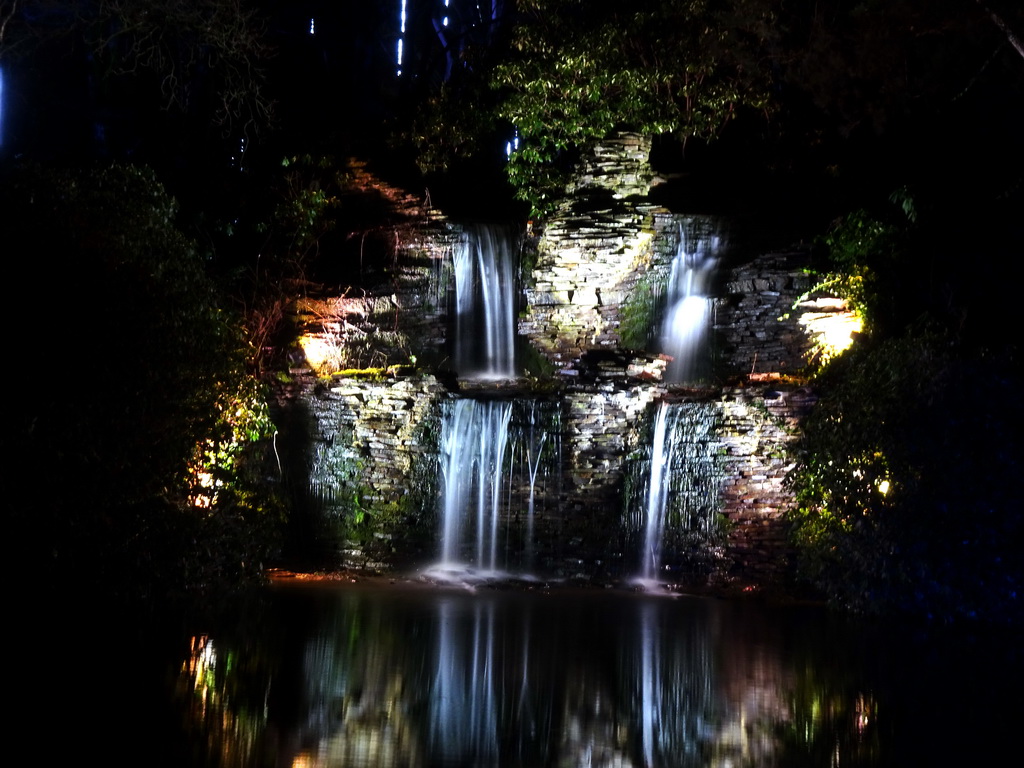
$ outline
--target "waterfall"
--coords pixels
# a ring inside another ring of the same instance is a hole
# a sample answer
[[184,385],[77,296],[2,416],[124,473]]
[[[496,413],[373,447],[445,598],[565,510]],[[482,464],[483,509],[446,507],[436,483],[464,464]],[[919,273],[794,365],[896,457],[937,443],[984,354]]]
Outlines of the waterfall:
[[656,416],[650,463],[650,476],[646,507],[647,512],[642,559],[641,577],[646,580],[655,580],[658,572],[668,498],[671,467],[676,443],[672,440],[666,440],[669,424],[670,405],[661,402]]
[[666,373],[666,381],[672,383],[691,382],[700,376],[704,342],[710,320],[712,302],[708,295],[720,245],[720,238],[716,235],[692,238],[692,244],[681,225],[679,245],[672,263],[667,293],[667,304],[661,330],[661,351],[672,358]]
[[441,568],[451,568],[463,562],[463,530],[469,523],[475,531],[474,563],[478,569],[495,571],[498,563],[498,527],[508,432],[512,411],[512,402],[482,401],[459,399],[446,419],[441,440],[443,491]]
[[524,456],[529,474],[529,489],[527,509],[527,523],[525,553],[525,566],[528,572],[533,572],[535,564],[535,556],[534,545],[535,535],[536,489],[538,472],[542,465],[542,458],[543,450],[548,438],[548,432],[540,428],[537,404],[533,402],[529,409],[529,418],[527,428],[522,443]]
[[[720,533],[717,517],[721,502],[720,495],[722,476],[719,459],[720,443],[716,436],[718,414],[714,403],[673,403],[661,402],[655,414],[649,461],[639,462],[634,471],[638,483],[630,505],[640,512],[632,518],[640,536],[639,579],[644,583],[655,583],[666,565],[696,573],[709,568]],[[666,559],[666,550],[670,550],[671,557]]]
[[440,471],[442,491],[440,505],[440,562],[427,573],[442,579],[465,578],[471,570],[479,577],[506,575],[510,568],[525,569],[524,576],[532,575],[537,555],[534,544],[537,516],[549,511],[537,503],[537,487],[558,481],[560,457],[558,433],[561,412],[557,404],[536,399],[486,400],[462,398],[444,404],[442,414]]
[[479,224],[468,226],[454,253],[456,327],[454,349],[455,369],[460,376],[476,379],[507,379],[516,377],[515,349],[516,287],[514,277],[514,243],[512,235],[506,228]]

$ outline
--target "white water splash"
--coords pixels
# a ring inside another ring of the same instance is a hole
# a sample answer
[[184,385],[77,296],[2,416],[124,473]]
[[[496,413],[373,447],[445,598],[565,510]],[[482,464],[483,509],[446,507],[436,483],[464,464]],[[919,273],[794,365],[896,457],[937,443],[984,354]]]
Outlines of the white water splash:
[[706,335],[710,323],[712,302],[708,295],[712,276],[717,264],[717,253],[720,247],[720,237],[696,238],[691,243],[681,226],[679,247],[672,263],[668,289],[666,313],[661,327],[661,351],[673,358],[666,372],[666,382],[679,383],[692,381],[698,374]]
[[510,379],[516,377],[515,356],[515,327],[516,299],[514,275],[514,242],[510,233],[496,226],[474,225],[467,228],[454,253],[455,290],[456,295],[455,362],[456,371],[460,376],[473,379]]
[[647,518],[645,531],[641,573],[641,579],[645,582],[655,582],[660,564],[661,551],[670,485],[670,479],[675,443],[668,434],[671,427],[669,415],[671,407],[666,403],[660,403],[656,417],[651,459],[651,473],[647,498]]
[[[512,409],[512,402],[482,401],[463,399],[457,401],[445,422],[441,440],[443,489],[441,570],[450,569],[459,570],[466,561],[463,551],[468,543],[473,542],[473,563],[478,570],[494,572],[497,568],[498,554],[498,526],[502,493],[501,485]],[[469,540],[464,538],[468,529]]]

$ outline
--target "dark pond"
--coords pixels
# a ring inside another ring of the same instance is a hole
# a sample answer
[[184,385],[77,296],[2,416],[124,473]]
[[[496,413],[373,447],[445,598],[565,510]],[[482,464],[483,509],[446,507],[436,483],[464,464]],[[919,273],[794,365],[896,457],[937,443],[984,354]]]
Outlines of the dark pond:
[[274,585],[256,604],[238,608],[227,626],[167,630],[161,637],[134,634],[103,623],[75,620],[41,638],[30,623],[10,632],[20,652],[9,653],[8,698],[20,713],[9,735],[19,764],[186,765],[321,767],[325,766],[883,766],[1008,764],[1021,723],[1022,660],[1013,639],[995,631],[967,633],[848,622],[815,609],[686,597],[660,597],[602,591],[464,591],[364,584]]

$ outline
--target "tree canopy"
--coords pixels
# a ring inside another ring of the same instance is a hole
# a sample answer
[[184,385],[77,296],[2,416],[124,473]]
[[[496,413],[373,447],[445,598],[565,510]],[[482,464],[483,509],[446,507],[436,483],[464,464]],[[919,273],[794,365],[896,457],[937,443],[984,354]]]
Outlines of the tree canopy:
[[519,3],[507,57],[494,70],[490,84],[499,92],[497,114],[513,126],[521,138],[521,148],[510,157],[509,175],[519,189],[538,189],[533,194],[545,195],[549,181],[542,178],[540,168],[555,166],[560,158],[619,128],[652,134],[674,133],[685,140],[690,137],[713,138],[740,109],[765,110],[769,103],[769,73],[759,55],[774,35],[771,12],[763,3],[653,0],[625,3],[601,0],[597,2],[528,0]]
[[[732,149],[755,161],[782,167],[817,166],[818,173],[846,174],[845,182],[869,184],[872,173],[891,189],[940,160],[934,154],[952,150],[956,173],[990,159],[995,147],[1013,152],[1010,134],[1020,122],[1023,59],[1017,51],[1015,30],[1024,28],[1024,10],[961,0],[778,2],[774,0],[640,0],[631,4],[609,0],[519,0],[502,20],[503,33],[466,50],[435,90],[422,89],[408,129],[425,170],[449,168],[465,156],[494,157],[516,135],[518,146],[505,165],[514,188],[538,210],[548,209],[583,147],[619,128],[675,138],[684,149],[690,139],[709,140],[733,134]],[[759,145],[761,157],[753,159],[751,143]]]
[[419,148],[421,165],[428,171],[448,167],[459,154],[490,153],[480,142],[517,137],[518,148],[508,159],[508,175],[515,189],[538,210],[547,210],[583,147],[617,129],[711,139],[742,110],[764,111],[769,105],[770,72],[763,52],[775,36],[771,8],[758,0],[733,0],[729,2],[650,0],[628,3],[605,0],[521,0],[504,20],[505,34],[493,38],[488,48],[472,47],[436,92],[426,97],[427,111],[416,119],[410,132]]
[[188,0],[184,3],[165,0],[76,0],[67,3],[56,0],[5,0],[0,6],[0,60],[28,56],[52,41],[70,37],[82,45],[107,78],[125,76],[156,84],[152,93],[140,89],[137,96],[149,100],[156,94],[162,107],[198,113],[216,123],[250,131],[266,124],[272,106],[266,92],[263,60],[269,53],[263,22],[254,4],[239,0]]

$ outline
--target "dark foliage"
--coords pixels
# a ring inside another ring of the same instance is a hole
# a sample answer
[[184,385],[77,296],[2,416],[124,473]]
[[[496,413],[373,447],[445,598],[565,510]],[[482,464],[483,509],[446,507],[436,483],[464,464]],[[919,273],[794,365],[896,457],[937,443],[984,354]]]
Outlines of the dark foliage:
[[[26,297],[20,317],[27,370],[8,436],[14,470],[24,491],[17,503],[10,499],[9,540],[18,543],[16,561],[68,586],[94,585],[127,598],[151,597],[257,574],[272,534],[273,516],[253,496],[241,465],[243,449],[266,428],[252,383],[245,377],[240,339],[228,316],[220,310],[200,256],[174,226],[175,205],[148,171],[118,166],[80,173],[19,168],[4,179],[0,212],[13,284]],[[200,471],[224,488],[216,494],[201,488]]]
[[904,188],[875,211],[859,210],[841,219],[826,238],[832,271],[822,283],[850,299],[867,320],[867,331],[848,353],[832,362],[816,379],[823,399],[805,425],[798,468],[791,477],[801,505],[793,517],[804,576],[840,605],[862,612],[917,614],[947,620],[967,617],[1024,622],[1021,588],[1024,582],[1024,512],[1015,486],[1022,454],[1017,426],[1024,418],[1018,393],[1021,383],[1019,352],[1011,310],[991,294],[1002,270],[1024,251],[1018,219],[1009,213],[1021,200],[989,189],[987,199],[969,201],[933,193],[913,199]]
[[804,574],[838,604],[867,613],[908,613],[947,620],[968,617],[1000,621],[1024,620],[1024,513],[1015,482],[1022,471],[1020,441],[1015,427],[1024,417],[1017,391],[1019,378],[1012,359],[982,355],[962,348],[946,334],[926,330],[911,330],[896,339],[861,344],[833,363],[820,380],[823,398],[805,426],[801,470],[793,477],[801,507],[795,518]]

